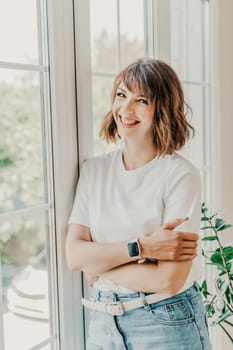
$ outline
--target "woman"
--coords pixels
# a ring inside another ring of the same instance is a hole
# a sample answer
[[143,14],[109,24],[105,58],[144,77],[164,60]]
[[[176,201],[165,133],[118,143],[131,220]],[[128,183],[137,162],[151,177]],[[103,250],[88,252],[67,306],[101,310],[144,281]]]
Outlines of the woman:
[[106,141],[115,141],[120,138],[123,146],[118,150],[99,157],[95,157],[85,162],[82,168],[73,208],[70,219],[66,245],[67,264],[71,270],[81,270],[94,289],[92,300],[83,300],[83,304],[92,310],[87,345],[88,350],[96,349],[117,350],[123,349],[132,350],[158,349],[163,350],[191,350],[212,349],[209,340],[205,313],[197,281],[200,277],[200,255],[196,248],[197,235],[193,233],[199,231],[201,192],[200,177],[196,168],[187,160],[175,152],[182,148],[188,139],[193,129],[186,119],[184,97],[180,82],[175,72],[166,63],[150,58],[142,58],[131,64],[120,72],[115,81],[112,94],[112,109],[105,118],[101,132]]

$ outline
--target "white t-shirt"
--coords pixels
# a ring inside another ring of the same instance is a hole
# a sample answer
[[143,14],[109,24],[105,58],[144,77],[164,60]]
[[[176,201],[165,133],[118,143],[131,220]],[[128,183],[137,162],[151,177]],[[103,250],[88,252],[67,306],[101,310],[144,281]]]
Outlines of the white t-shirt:
[[[80,175],[73,207],[69,223],[85,225],[89,227],[92,240],[98,242],[109,242],[130,240],[138,238],[141,234],[150,234],[155,231],[163,224],[180,217],[189,216],[189,220],[179,226],[179,230],[189,231],[198,233],[200,226],[201,186],[199,171],[184,157],[176,153],[159,158],[155,158],[143,166],[133,170],[125,170],[122,159],[122,149],[100,156],[91,158],[84,163]],[[106,278],[100,277],[94,284],[95,289],[108,290],[129,293],[133,291],[116,284]],[[199,254],[193,261],[189,275],[182,290],[190,286],[192,281],[198,280],[201,276],[200,248]]]

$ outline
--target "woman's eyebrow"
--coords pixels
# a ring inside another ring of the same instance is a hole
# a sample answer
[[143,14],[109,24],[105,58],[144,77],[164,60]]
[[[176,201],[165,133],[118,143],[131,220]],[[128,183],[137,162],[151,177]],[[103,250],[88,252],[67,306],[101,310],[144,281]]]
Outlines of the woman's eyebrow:
[[117,90],[120,90],[125,93],[128,92],[122,88],[118,87]]

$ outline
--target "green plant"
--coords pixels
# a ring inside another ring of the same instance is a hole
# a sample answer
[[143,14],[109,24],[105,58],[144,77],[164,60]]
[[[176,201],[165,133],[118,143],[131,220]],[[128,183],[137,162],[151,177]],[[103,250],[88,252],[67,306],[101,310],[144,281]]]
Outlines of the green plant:
[[209,214],[209,210],[204,203],[202,203],[201,212],[202,213],[201,222],[205,225],[200,229],[206,232],[203,238],[202,236],[202,241],[209,241],[209,244],[204,244],[210,247],[202,248],[202,254],[207,261],[206,264],[211,265],[214,269],[215,278],[214,279],[213,291],[209,287],[206,280],[203,281],[201,287],[201,291],[204,297],[204,300],[208,317],[210,321],[210,325],[214,326],[217,325],[221,327],[232,343],[233,343],[233,324],[229,319],[233,314],[233,270],[232,266],[233,258],[233,247],[232,243],[223,245],[221,236],[223,231],[233,226],[227,223],[222,219],[217,217],[219,213]]

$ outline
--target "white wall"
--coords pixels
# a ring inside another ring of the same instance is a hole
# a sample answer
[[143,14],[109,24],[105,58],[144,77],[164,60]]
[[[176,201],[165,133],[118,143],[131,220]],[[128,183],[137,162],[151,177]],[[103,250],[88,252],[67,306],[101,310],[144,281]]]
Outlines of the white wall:
[[[217,145],[216,150],[216,164],[213,164],[215,175],[217,189],[214,198],[218,200],[213,205],[219,206],[222,211],[222,217],[233,224],[233,139],[232,135],[233,131],[233,42],[232,38],[233,28],[232,16],[233,12],[233,0],[212,0],[216,5],[215,12],[216,22],[212,32],[215,48],[212,54],[217,56],[213,58],[214,62],[213,70],[215,95],[216,99],[215,110],[212,111],[213,117],[216,122],[214,135],[216,136]],[[232,345],[223,333],[215,327],[214,337],[216,342],[215,350],[223,349],[228,350],[232,349]],[[223,242],[233,242],[233,230],[229,229],[222,234]],[[232,328],[228,329],[233,337]]]
[[221,139],[221,185],[222,193],[221,198],[222,206],[226,211],[226,215],[233,224],[233,147],[233,135],[232,137],[233,129],[233,41],[232,37],[233,29],[233,23],[232,19],[233,11],[233,0],[219,0],[219,78],[220,76],[219,83],[220,87],[219,91],[220,97]]

